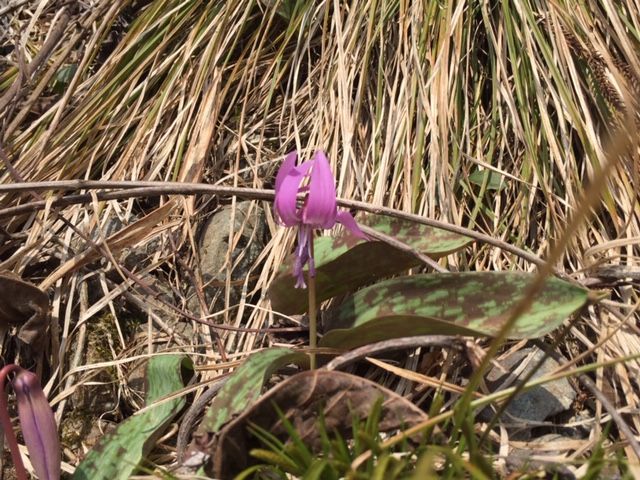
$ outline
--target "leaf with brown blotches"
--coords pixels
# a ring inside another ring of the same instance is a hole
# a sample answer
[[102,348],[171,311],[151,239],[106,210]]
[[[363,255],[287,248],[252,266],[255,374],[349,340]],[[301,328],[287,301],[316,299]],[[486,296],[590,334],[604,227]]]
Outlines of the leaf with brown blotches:
[[259,397],[265,383],[273,372],[286,365],[293,363],[298,364],[307,362],[307,357],[304,353],[287,348],[269,348],[254,353],[246,359],[240,367],[234,371],[211,405],[200,425],[198,435],[205,436],[216,432],[235,415],[247,410]]
[[[314,240],[316,295],[319,302],[354,291],[379,279],[400,273],[421,264],[421,260],[407,251],[373,237],[369,240],[362,240],[347,232],[336,237],[319,237]],[[471,238],[437,228],[383,215],[370,214],[358,219],[358,223],[399,242],[419,253],[437,259],[463,249],[472,242]],[[289,315],[305,313],[308,307],[306,296],[292,294],[296,280],[292,272],[296,255],[290,255],[284,262],[269,288],[269,295],[273,310]]]
[[0,319],[0,325],[7,327],[14,326],[19,326],[18,337],[24,342],[31,345],[38,345],[42,339],[49,323],[49,296],[36,286],[21,279],[11,272],[3,271],[0,275]]
[[[323,320],[325,333],[320,342],[323,347],[348,349],[388,339],[421,335],[449,335],[494,336],[500,332],[512,311],[525,298],[535,275],[523,272],[465,272],[461,273],[437,273],[398,277],[373,284],[360,290],[348,298]],[[596,297],[587,290],[555,277],[550,277],[545,282],[527,311],[519,316],[509,333],[508,338],[516,339],[541,337],[556,328]]]
[[322,409],[327,432],[337,431],[347,438],[351,429],[353,416],[365,419],[369,416],[375,403],[382,397],[382,404],[379,426],[379,432],[388,432],[412,426],[426,419],[428,415],[408,400],[369,380],[342,372],[321,370],[303,372],[288,378],[267,392],[253,405],[222,429],[213,448],[213,471],[215,478],[230,479],[251,463],[248,453],[251,449],[262,446],[250,434],[247,427],[251,424],[264,429],[283,440],[289,438],[274,404],[293,425],[304,443],[316,450],[320,445],[320,435],[317,425],[320,409]]
[[158,440],[169,427],[174,418],[186,404],[185,393],[179,394],[187,383],[193,369],[193,364],[186,355],[176,354],[161,354],[150,358],[146,369],[145,380],[147,387],[145,398],[146,407],[144,411],[130,417],[118,425],[114,431],[103,436],[95,447],[88,452],[73,474],[72,480],[127,480],[139,469],[147,471],[149,465],[147,456],[157,444]]

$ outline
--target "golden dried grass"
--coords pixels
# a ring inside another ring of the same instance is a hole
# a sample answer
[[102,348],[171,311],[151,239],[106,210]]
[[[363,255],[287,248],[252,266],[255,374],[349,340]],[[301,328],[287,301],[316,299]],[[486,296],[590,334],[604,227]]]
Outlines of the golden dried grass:
[[[196,2],[154,0],[141,6],[128,2],[99,2],[84,10],[43,2],[28,2],[12,22],[13,35],[1,41],[17,43],[6,69],[0,73],[1,142],[20,178],[32,181],[78,178],[98,180],[173,180],[265,188],[272,186],[273,174],[283,154],[296,146],[305,157],[318,147],[326,150],[335,167],[340,195],[469,227],[543,256],[564,230],[587,183],[599,173],[604,161],[603,140],[632,106],[622,99],[638,97],[640,15],[635,1],[601,0],[587,4],[566,1],[518,0],[507,2],[399,2],[384,0],[341,2],[299,2],[286,19],[278,9],[286,2]],[[49,391],[56,394],[59,418],[64,415],[65,398],[90,379],[91,372],[115,366],[119,394],[129,397],[124,364],[167,347],[188,350],[209,363],[238,358],[267,342],[266,336],[248,332],[220,331],[226,355],[222,355],[210,327],[191,321],[192,332],[183,333],[170,316],[178,311],[185,320],[205,313],[234,327],[263,328],[274,320],[263,292],[291,247],[292,235],[279,228],[266,208],[270,241],[254,265],[257,283],[244,282],[240,303],[231,304],[229,275],[222,295],[223,310],[187,312],[188,265],[198,281],[196,229],[215,207],[207,199],[182,201],[180,212],[142,242],[160,241],[146,268],[116,281],[106,273],[122,270],[106,261],[98,271],[75,270],[55,281]],[[594,216],[574,235],[557,269],[580,281],[597,280],[598,266],[616,267],[624,284],[615,287],[606,309],[594,308],[575,327],[562,353],[603,363],[638,351],[638,283],[624,282],[624,270],[638,267],[640,228],[638,151],[634,150],[614,169]],[[72,262],[93,246],[85,239],[118,219],[125,225],[156,206],[128,199],[22,215],[7,222],[5,229],[20,239],[3,249],[2,266],[22,274],[48,262]],[[115,329],[110,362],[91,366],[69,350],[84,343],[85,327],[104,307],[110,311]],[[535,268],[524,260],[480,242],[470,251],[446,258],[443,267],[482,270]],[[618,364],[607,381],[599,370],[598,387],[610,380],[615,404],[622,411],[638,409],[640,390],[636,380],[640,364],[631,361]],[[135,342],[121,332],[119,299],[152,305],[146,332]],[[160,281],[172,289],[175,302],[148,300],[157,287],[145,285],[157,270]],[[65,65],[76,69],[61,94],[52,92],[51,82]],[[96,276],[101,289],[93,307],[86,303],[86,280]],[[456,385],[461,370],[446,360],[441,379]],[[26,202],[30,198],[13,193],[0,199],[2,208]],[[8,167],[0,170],[3,183],[17,180]],[[397,390],[408,393],[414,384],[402,381]],[[599,406],[594,421],[598,426],[606,415]],[[229,255],[227,273],[235,267]],[[404,365],[416,369],[416,358]]]

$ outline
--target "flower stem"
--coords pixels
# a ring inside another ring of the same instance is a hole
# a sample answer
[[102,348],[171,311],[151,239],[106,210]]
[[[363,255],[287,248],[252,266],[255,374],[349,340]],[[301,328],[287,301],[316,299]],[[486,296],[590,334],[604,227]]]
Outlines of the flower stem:
[[[315,275],[311,275],[311,268],[308,278],[309,324],[309,345],[310,349],[315,350],[317,345],[317,318],[316,295],[316,288]],[[310,261],[312,265],[314,264],[313,231],[312,231],[309,245]],[[316,354],[314,350],[310,354],[310,370],[316,370]]]
[[0,423],[4,432],[5,438],[8,444],[14,464],[17,480],[29,480],[23,463],[9,413],[8,410],[7,397],[5,383],[8,374],[20,368],[13,364],[10,364],[3,367],[0,371]]

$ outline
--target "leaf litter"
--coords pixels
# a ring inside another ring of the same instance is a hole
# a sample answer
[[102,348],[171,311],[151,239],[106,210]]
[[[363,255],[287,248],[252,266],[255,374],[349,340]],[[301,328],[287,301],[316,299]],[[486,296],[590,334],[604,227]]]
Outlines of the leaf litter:
[[[626,10],[606,1],[569,9],[563,1],[548,7],[504,3],[498,8],[423,10],[415,4],[402,18],[435,18],[443,30],[437,35],[422,35],[429,21],[405,32],[413,41],[403,43],[403,23],[380,20],[400,17],[393,3],[381,2],[370,18],[363,2],[319,12],[306,5],[296,12],[276,11],[265,1],[259,16],[245,4],[178,5],[167,15],[166,2],[120,2],[79,6],[68,11],[59,3],[18,2],[22,10],[10,9],[9,29],[1,28],[0,95],[3,99],[1,141],[21,175],[29,181],[69,178],[162,180],[176,178],[267,189],[286,145],[322,145],[339,166],[339,194],[470,227],[540,254],[565,225],[593,165],[598,165],[602,134],[621,107],[616,83],[634,74],[635,54],[626,29],[639,19],[630,1]],[[100,372],[108,371],[118,402],[96,404],[92,419],[105,428],[129,416],[142,405],[128,381],[137,359],[177,349],[194,359],[202,386],[193,387],[197,393],[256,349],[271,345],[272,335],[261,331],[273,318],[299,327],[300,320],[278,316],[263,295],[291,249],[292,237],[278,229],[267,213],[267,245],[251,270],[259,281],[242,285],[240,300],[232,302],[228,284],[220,289],[224,305],[207,313],[203,324],[187,306],[187,288],[199,277],[195,231],[226,198],[180,200],[171,220],[126,247],[141,252],[130,276],[122,277],[125,250],[111,258],[91,254],[74,228],[89,235],[116,219],[127,225],[167,203],[156,196],[56,209],[74,227],[60,223],[48,210],[3,220],[2,265],[33,287],[78,255],[90,255],[90,261],[58,276],[43,296],[32,289],[33,301],[52,316],[41,359],[5,340],[2,354],[8,362],[14,355],[36,366],[62,423],[74,412],[73,393],[87,390]],[[638,265],[635,156],[614,170],[596,217],[576,232],[559,269],[576,280],[600,281],[592,267],[596,263],[631,271]],[[578,364],[613,361],[638,352],[636,281],[624,278],[607,290],[610,300],[588,308],[557,348]],[[637,379],[639,360],[631,358],[593,373],[594,382],[622,412],[634,412],[640,402]],[[477,242],[439,262],[451,271],[531,270],[526,260]],[[453,385],[462,385],[469,375],[469,361],[458,353],[431,348],[395,358],[407,369],[432,372]],[[363,373],[417,402],[431,397],[431,389],[371,368]],[[598,398],[579,391],[596,438],[610,415]],[[104,313],[106,343],[99,348],[83,339],[83,328]],[[173,459],[170,439],[160,439],[147,459],[165,468]],[[591,440],[579,438],[555,456],[565,461],[595,449]],[[484,189],[471,175],[486,164],[509,179],[495,189],[490,175]],[[34,311],[13,303],[8,321],[13,327],[34,318]],[[65,452],[63,469],[71,473],[84,453],[81,448]],[[29,199],[13,193],[0,198],[2,208],[28,204]],[[468,62],[466,46],[488,54],[493,61]],[[226,361],[222,358],[211,324],[236,330],[220,330]],[[453,69],[436,61],[442,51],[451,52]],[[227,269],[232,270],[242,251],[229,253]],[[36,314],[33,336],[46,329]],[[640,432],[637,416],[628,415],[630,427]],[[515,341],[504,347],[515,351],[527,344]],[[333,29],[330,36],[319,35],[320,24]],[[510,439],[494,439],[503,452]],[[621,69],[622,75],[608,75],[606,68]],[[419,95],[411,96],[411,85],[420,85]],[[479,338],[476,351],[482,352],[487,343]],[[613,432],[608,447],[621,438]],[[374,259],[390,251],[385,245]],[[153,25],[158,35],[144,33]],[[267,46],[259,38],[276,39]],[[11,180],[4,169],[2,184]],[[628,459],[635,453],[625,445]]]
[[372,381],[342,372],[316,370],[299,373],[289,377],[268,391],[254,404],[222,429],[213,446],[213,476],[220,478],[231,478],[249,465],[246,453],[260,444],[249,433],[248,426],[259,427],[270,432],[283,440],[287,441],[287,430],[282,426],[285,418],[291,422],[305,444],[309,445],[312,450],[319,452],[320,436],[318,421],[321,416],[328,431],[340,432],[347,438],[352,423],[344,421],[353,417],[363,420],[371,414],[375,403],[381,399],[382,410],[379,425],[380,432],[391,432],[410,427],[427,418],[427,414],[406,399]]

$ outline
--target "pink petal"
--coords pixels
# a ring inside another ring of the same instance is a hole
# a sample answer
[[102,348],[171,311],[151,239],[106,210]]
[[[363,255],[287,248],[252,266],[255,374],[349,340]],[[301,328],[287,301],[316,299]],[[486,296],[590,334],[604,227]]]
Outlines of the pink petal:
[[30,460],[39,479],[44,480],[60,479],[61,453],[56,424],[53,413],[35,374],[26,370],[20,369],[14,379],[12,383],[16,396],[18,411],[24,440],[30,455]]
[[297,206],[297,196],[300,190],[300,186],[305,177],[312,165],[311,162],[305,162],[297,167],[291,167],[291,155],[288,155],[276,177],[276,191],[274,205],[276,213],[284,225],[290,227],[301,223],[300,212]]
[[336,220],[346,228],[350,232],[355,236],[364,240],[368,240],[368,238],[362,231],[357,224],[355,220],[351,214],[347,211],[341,211],[337,213]]
[[275,182],[275,191],[277,196],[280,189],[282,182],[287,175],[296,167],[297,153],[295,150],[286,155],[286,156],[278,171]]
[[317,151],[312,161],[313,165],[310,176],[308,197],[302,212],[302,222],[317,228],[329,229],[335,225],[337,211],[335,181],[330,165],[323,151]]

